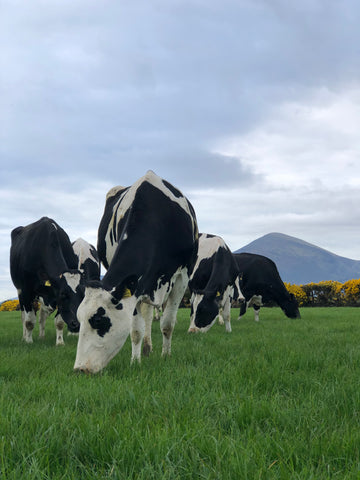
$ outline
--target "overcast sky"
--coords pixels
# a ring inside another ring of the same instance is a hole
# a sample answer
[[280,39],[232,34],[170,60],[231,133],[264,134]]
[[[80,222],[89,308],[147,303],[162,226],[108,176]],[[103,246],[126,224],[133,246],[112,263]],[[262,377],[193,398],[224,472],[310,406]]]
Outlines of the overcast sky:
[[15,227],[28,224],[46,215],[55,219],[74,240],[80,236],[95,244],[106,193],[114,185],[130,185],[150,169],[182,190],[195,207],[200,231],[221,235],[233,251],[271,231],[294,236],[343,256],[360,260],[360,2],[356,0],[40,0],[0,0],[0,153],[1,157],[0,218],[0,301],[17,295],[9,274],[10,231]]

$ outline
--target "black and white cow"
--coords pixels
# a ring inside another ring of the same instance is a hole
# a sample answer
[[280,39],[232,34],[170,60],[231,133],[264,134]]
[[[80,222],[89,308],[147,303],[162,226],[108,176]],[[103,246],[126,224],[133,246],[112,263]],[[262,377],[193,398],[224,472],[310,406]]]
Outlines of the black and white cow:
[[141,345],[144,338],[144,353],[151,351],[151,326],[153,315],[153,307],[166,305],[160,323],[163,339],[162,355],[171,354],[171,340],[178,308],[188,283],[189,273],[193,267],[197,255],[198,235],[196,218],[192,206],[179,190],[149,170],[145,175],[129,187],[115,187],[108,192],[103,216],[100,223],[98,234],[98,251],[100,260],[108,270],[100,282],[89,282],[86,286],[84,299],[78,308],[78,317],[80,321],[80,332],[74,369],[91,373],[95,373],[103,369],[122,347],[130,333],[132,344],[132,361],[141,359]]
[[[80,283],[90,280],[100,280],[100,261],[96,250],[94,246],[90,244],[82,238],[79,238],[72,243],[72,247],[77,259],[77,268],[81,273]],[[46,320],[51,313],[57,308],[55,294],[52,298],[51,295],[42,295],[39,299],[40,304],[39,315],[39,336],[44,338],[45,332],[45,326]],[[81,296],[79,299],[79,304],[82,299]],[[74,333],[69,331],[69,335]],[[77,327],[75,331],[79,331]]]
[[77,268],[77,259],[67,234],[54,220],[47,217],[43,217],[37,221],[24,227],[17,227],[11,233],[10,266],[11,278],[18,292],[20,306],[23,325],[23,339],[28,343],[32,342],[32,333],[36,320],[36,313],[33,305],[35,300],[39,300],[48,306],[49,310],[40,316],[40,336],[44,336],[45,320],[50,310],[57,306],[58,312],[55,318],[56,334],[56,345],[63,344],[63,329],[65,321],[70,331],[78,331],[79,327],[76,315],[77,308],[82,298],[79,286],[81,278],[81,273]]
[[247,307],[254,307],[255,321],[259,321],[259,311],[264,302],[272,301],[279,305],[287,317],[292,318],[300,318],[300,314],[297,302],[293,294],[290,294],[286,288],[280,276],[275,263],[270,259],[262,255],[247,253],[234,254],[240,273],[240,282],[241,290],[245,298],[245,302],[241,305],[239,318],[246,313]]
[[221,237],[203,233],[199,235],[199,243],[198,254],[194,269],[190,276],[189,287],[191,294],[191,311],[190,326],[188,332],[193,332],[198,330],[207,331],[214,323],[218,316],[222,317],[225,324],[226,331],[231,333],[231,323],[230,319],[232,299],[243,299],[239,284],[239,274],[236,262],[229,248]]

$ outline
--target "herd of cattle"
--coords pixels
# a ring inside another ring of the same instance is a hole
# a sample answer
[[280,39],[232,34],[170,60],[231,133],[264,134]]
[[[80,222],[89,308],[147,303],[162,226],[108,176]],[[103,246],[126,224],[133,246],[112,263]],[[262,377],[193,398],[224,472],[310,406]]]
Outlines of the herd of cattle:
[[[199,234],[194,209],[186,197],[167,181],[149,171],[130,187],[115,187],[108,192],[103,215],[98,230],[97,250],[81,238],[72,243],[65,231],[52,219],[45,217],[27,226],[15,228],[11,234],[10,265],[11,276],[18,293],[23,326],[23,340],[31,342],[36,318],[35,301],[40,303],[39,320],[40,336],[44,336],[45,320],[55,309],[56,345],[63,344],[63,329],[66,322],[69,332],[79,332],[74,369],[92,373],[102,370],[119,351],[130,334],[132,345],[132,360],[140,360],[141,349],[146,356],[152,350],[151,329],[155,307],[163,310],[159,323],[163,339],[162,355],[171,354],[171,341],[178,308],[188,286],[191,293],[191,314],[189,331],[208,330],[217,318],[223,319],[227,331],[231,332],[230,315],[231,301],[241,301],[240,316],[244,314],[248,306],[253,306],[258,321],[261,302],[275,301],[289,318],[301,317],[295,297],[287,292],[274,263],[266,257],[247,253],[233,254],[221,237],[204,233]],[[100,261],[107,271],[100,280]]]

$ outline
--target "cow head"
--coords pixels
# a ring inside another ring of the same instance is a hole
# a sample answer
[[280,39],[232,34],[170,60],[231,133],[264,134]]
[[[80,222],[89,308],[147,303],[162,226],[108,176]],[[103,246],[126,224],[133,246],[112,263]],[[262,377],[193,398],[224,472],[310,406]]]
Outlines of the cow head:
[[195,326],[200,329],[204,332],[208,331],[214,323],[219,313],[219,302],[221,301],[222,297],[219,292],[215,292],[209,293],[207,292],[201,293],[198,292],[194,294],[192,306]]
[[77,312],[80,323],[80,330],[74,369],[88,373],[96,373],[102,370],[108,363],[121,349],[130,333],[132,319],[137,302],[137,298],[133,295],[135,288],[135,282],[129,278],[116,287],[110,290],[104,289],[102,282],[90,282],[86,285],[84,298],[79,307]]
[[294,295],[291,293],[290,295],[289,293],[289,298],[282,302],[281,307],[287,317],[292,318],[301,318],[300,312],[298,307],[298,303]]
[[84,296],[84,279],[82,273],[78,270],[72,270],[65,272],[58,278],[51,281],[55,294],[58,312],[67,325],[70,332],[78,332],[80,327],[77,317],[77,310]]

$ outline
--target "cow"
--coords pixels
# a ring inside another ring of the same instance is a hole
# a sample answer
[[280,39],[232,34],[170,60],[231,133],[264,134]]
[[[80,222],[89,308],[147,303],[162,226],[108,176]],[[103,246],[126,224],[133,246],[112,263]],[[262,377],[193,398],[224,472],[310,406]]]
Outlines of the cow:
[[300,318],[300,314],[297,302],[293,294],[290,294],[286,288],[281,278],[275,263],[267,257],[261,255],[248,253],[235,253],[234,257],[237,263],[240,273],[240,282],[241,290],[246,300],[241,305],[239,318],[245,314],[248,307],[253,307],[255,316],[255,321],[259,321],[259,311],[264,302],[272,301],[279,305],[287,317],[292,318]]
[[[81,273],[80,284],[85,280],[100,280],[100,261],[96,250],[94,246],[90,244],[82,238],[79,238],[72,243],[72,247],[77,259],[77,268]],[[44,295],[39,298],[40,307],[39,312],[39,317],[40,337],[44,337],[45,333],[45,323],[47,318],[56,308],[56,300],[55,296]],[[78,333],[68,331],[69,335]]]
[[198,231],[196,217],[193,207],[187,199],[178,189],[149,170],[145,175],[129,187],[114,187],[107,194],[103,216],[99,224],[97,250],[101,261],[107,270],[100,282],[88,282],[85,286],[85,296],[78,309],[80,328],[76,358],[74,366],[75,371],[94,373],[100,372],[119,351],[130,334],[132,345],[131,362],[141,361],[141,346],[144,339],[143,353],[147,355],[152,350],[151,337],[151,325],[153,317],[153,307],[165,306],[160,321],[160,327],[163,337],[162,356],[170,355],[172,334],[176,320],[177,310],[187,286],[190,273],[196,259],[198,240]]
[[199,329],[204,332],[210,329],[218,316],[225,322],[225,327],[227,332],[231,332],[231,322],[230,318],[231,310],[231,303],[232,299],[242,300],[243,298],[239,284],[239,274],[236,262],[229,248],[221,237],[204,233],[199,234],[198,256],[193,270],[190,275],[189,286],[191,294],[191,311],[190,326],[188,332],[193,332]]
[[77,269],[77,259],[68,236],[64,230],[52,219],[47,217],[42,217],[37,221],[26,226],[21,226],[12,230],[11,235],[10,262],[10,271],[12,280],[18,292],[23,328],[23,338],[28,344],[33,342],[32,333],[36,320],[36,314],[33,302],[39,300],[47,306],[48,311],[41,315],[39,321],[40,325],[39,336],[44,336],[44,321],[50,310],[57,306],[58,312],[55,318],[56,334],[56,345],[63,345],[63,333],[64,321],[67,325],[69,330],[75,332],[80,328],[75,314],[82,297],[79,287],[82,273]]

